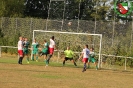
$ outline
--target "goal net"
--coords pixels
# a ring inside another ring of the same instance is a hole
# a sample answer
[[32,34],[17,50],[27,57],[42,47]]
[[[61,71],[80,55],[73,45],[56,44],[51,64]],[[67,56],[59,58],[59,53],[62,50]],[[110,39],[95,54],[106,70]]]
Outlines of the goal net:
[[33,30],[33,39],[36,39],[38,43],[43,43],[44,38],[48,43],[49,41],[49,39],[53,36],[55,36],[56,49],[57,47],[58,51],[54,53],[54,55],[56,58],[57,56],[56,61],[60,61],[58,62],[62,61],[63,58],[61,56],[64,50],[66,50],[66,47],[69,46],[71,47],[71,51],[72,49],[75,53],[75,58],[73,59],[77,60],[79,55],[81,54],[82,50],[83,49],[85,44],[88,44],[89,48],[93,47],[95,49],[96,55],[96,59],[97,59],[99,63],[98,66],[100,65],[101,57],[100,59],[101,51],[101,47],[102,35],[100,34],[95,34],[83,33],[67,32],[53,31],[37,30]]

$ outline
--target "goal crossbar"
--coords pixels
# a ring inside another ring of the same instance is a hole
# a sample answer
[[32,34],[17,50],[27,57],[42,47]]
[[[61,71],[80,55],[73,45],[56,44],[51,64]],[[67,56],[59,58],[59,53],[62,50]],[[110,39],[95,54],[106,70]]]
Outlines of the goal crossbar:
[[69,34],[77,34],[82,35],[80,34],[85,35],[93,35],[102,36],[102,34],[95,34],[83,33],[70,32],[66,32],[56,31],[51,31],[39,30],[33,30],[34,33],[35,31],[38,32],[43,32],[56,33]]

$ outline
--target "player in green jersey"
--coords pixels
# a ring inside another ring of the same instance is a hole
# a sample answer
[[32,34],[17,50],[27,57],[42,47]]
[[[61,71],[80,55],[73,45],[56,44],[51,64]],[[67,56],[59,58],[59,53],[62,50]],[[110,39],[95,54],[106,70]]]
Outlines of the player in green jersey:
[[25,38],[23,43],[24,49],[23,47],[24,57],[25,55],[27,59],[27,63],[29,63],[29,54],[28,56],[29,52],[28,51],[30,43],[29,42],[27,38]]
[[90,62],[94,63],[96,67],[96,70],[98,70],[97,62],[96,61],[95,57],[94,48],[92,48],[91,47],[89,56],[88,61],[88,68],[90,68]]
[[64,51],[65,57],[63,61],[63,67],[65,65],[65,61],[69,60],[73,62],[75,66],[77,66],[73,58],[74,53],[73,53],[72,49],[71,51],[69,46],[68,45],[67,50]]
[[39,45],[36,41],[36,40],[35,38],[32,44],[32,59],[34,62],[34,55],[36,55],[36,62],[38,62],[38,49]]
[[44,55],[43,56],[44,60],[46,64],[47,67],[48,65],[48,63],[46,59],[47,57],[49,45],[45,39],[43,45],[42,43],[43,47],[44,48],[40,49],[41,51],[40,56]]

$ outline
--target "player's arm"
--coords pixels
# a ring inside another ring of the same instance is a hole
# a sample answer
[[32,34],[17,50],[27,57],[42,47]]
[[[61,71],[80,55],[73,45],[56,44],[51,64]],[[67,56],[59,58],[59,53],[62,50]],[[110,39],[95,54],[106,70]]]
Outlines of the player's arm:
[[79,60],[83,57],[84,53],[84,48],[79,58]]
[[79,58],[79,60],[82,58],[84,53],[82,53]]
[[58,50],[56,46],[55,41],[52,41],[53,46],[55,50]]
[[74,53],[71,49],[71,55],[74,56]]
[[[33,47],[31,43],[31,47],[30,47],[30,43],[28,42],[28,46],[29,46],[28,48],[29,50],[32,50],[32,48]],[[30,47],[30,48],[29,47]]]

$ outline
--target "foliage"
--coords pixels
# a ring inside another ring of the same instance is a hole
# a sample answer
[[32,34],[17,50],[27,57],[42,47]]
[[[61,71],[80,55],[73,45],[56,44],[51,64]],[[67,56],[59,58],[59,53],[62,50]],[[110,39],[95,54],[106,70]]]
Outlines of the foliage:
[[0,17],[23,17],[24,13],[23,13],[25,6],[24,5],[24,1],[26,0],[0,0],[1,3],[0,4],[1,8],[0,6]]
[[[106,14],[109,10],[110,6],[108,5],[107,7],[106,2],[108,1],[102,0],[70,0],[66,0],[65,3],[62,1],[51,1],[51,3],[50,4],[50,0],[0,0],[1,3],[0,4],[1,5],[0,10],[0,17],[33,17],[42,18],[47,19],[45,18],[56,19],[63,19],[61,18],[68,19],[74,19],[91,20],[95,20],[95,17],[98,20],[105,20]],[[64,17],[63,15],[64,13]]]

